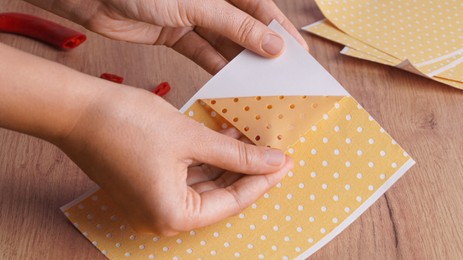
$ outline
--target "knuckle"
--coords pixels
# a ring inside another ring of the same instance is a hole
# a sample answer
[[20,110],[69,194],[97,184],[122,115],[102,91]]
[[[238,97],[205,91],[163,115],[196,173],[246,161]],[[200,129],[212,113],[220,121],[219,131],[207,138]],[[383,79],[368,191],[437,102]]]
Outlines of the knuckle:
[[191,10],[191,6],[189,5],[191,1],[190,1],[181,0],[177,1],[178,19],[179,24],[183,26],[188,26],[192,25],[193,17],[191,17],[190,13],[193,13],[188,11]]
[[238,142],[238,164],[242,166],[244,166],[244,168],[248,169],[253,166],[253,162],[255,161],[256,155],[255,151],[254,149],[250,149],[250,146],[242,142]]
[[191,56],[191,58],[193,61],[197,61],[201,60],[206,53],[206,51],[208,47],[206,43],[201,43],[196,47]]
[[184,206],[180,206],[178,203],[173,205],[170,209],[166,209],[166,213],[164,217],[164,222],[162,226],[164,233],[175,233],[188,231],[193,229],[197,227],[198,217],[201,211],[201,199],[199,195],[194,193],[188,192],[185,202]]
[[250,16],[246,16],[240,23],[238,27],[237,36],[240,42],[243,43],[248,43],[252,41],[252,36],[257,26],[257,22],[254,18]]
[[226,186],[227,182],[226,181],[223,177],[220,177],[215,180],[214,181],[215,185],[218,187],[222,187]]
[[246,204],[244,203],[239,195],[239,192],[235,186],[229,186],[228,188],[227,186],[227,191],[232,195],[235,201],[235,206],[232,210],[232,215],[238,214],[240,212],[246,207]]
[[268,175],[263,176],[266,178],[264,178],[266,186],[266,187],[270,187],[269,188],[273,186],[274,185],[273,182]]

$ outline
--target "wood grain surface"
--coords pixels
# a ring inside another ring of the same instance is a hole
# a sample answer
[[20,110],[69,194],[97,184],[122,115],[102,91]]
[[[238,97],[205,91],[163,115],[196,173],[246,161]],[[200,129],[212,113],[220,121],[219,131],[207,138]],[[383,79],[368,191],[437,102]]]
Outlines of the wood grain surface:
[[[312,259],[463,259],[463,163],[463,91],[396,69],[339,55],[341,46],[304,33],[312,54],[373,116],[414,158],[417,164],[356,221],[330,243],[313,255]],[[105,259],[66,219],[58,208],[86,191],[93,183],[58,149],[52,145],[38,139],[0,128],[0,259]],[[174,88],[165,98],[178,108],[192,96],[211,76],[187,59],[165,47],[144,46],[110,40],[87,31],[88,42],[70,52],[60,52],[33,40],[14,35],[0,34],[0,41],[9,45],[95,76],[107,72],[123,75],[128,85],[150,89],[162,81],[169,81]],[[322,15],[312,0],[278,0],[277,4],[296,26],[300,27],[321,19]],[[15,11],[24,12],[48,18],[81,31],[86,31],[79,26],[21,1],[1,0],[0,12]]]

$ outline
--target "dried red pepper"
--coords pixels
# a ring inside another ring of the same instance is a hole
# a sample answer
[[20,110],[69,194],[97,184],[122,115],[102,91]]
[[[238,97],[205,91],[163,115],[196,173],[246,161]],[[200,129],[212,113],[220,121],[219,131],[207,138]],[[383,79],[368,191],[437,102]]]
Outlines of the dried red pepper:
[[100,75],[100,78],[104,79],[117,83],[122,84],[124,80],[124,78],[120,76],[113,74],[108,73],[104,73]]
[[63,50],[70,50],[77,47],[86,40],[86,35],[53,22],[35,16],[18,13],[0,13],[0,32],[4,32],[22,35],[47,43]]
[[171,89],[171,87],[169,83],[167,82],[162,82],[156,87],[152,90],[153,93],[157,95],[162,97],[163,96],[167,94]]
[[[167,82],[162,82],[151,91],[153,93],[161,97],[167,94],[171,89],[171,87],[169,83]],[[124,79],[123,77],[113,74],[108,73],[104,73],[100,75],[100,78],[114,82],[119,84],[123,83]]]

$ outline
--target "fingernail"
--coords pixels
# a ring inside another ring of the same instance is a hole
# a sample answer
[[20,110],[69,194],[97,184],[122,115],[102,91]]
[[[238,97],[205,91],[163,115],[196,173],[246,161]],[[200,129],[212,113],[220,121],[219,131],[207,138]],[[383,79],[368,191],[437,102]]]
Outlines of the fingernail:
[[278,166],[282,164],[285,159],[285,157],[284,153],[279,150],[274,149],[270,149],[266,151],[267,160],[267,164],[274,166]]
[[279,36],[273,33],[267,33],[264,37],[262,43],[262,47],[264,51],[273,56],[275,56],[279,54],[282,50],[284,46],[284,42],[282,38]]

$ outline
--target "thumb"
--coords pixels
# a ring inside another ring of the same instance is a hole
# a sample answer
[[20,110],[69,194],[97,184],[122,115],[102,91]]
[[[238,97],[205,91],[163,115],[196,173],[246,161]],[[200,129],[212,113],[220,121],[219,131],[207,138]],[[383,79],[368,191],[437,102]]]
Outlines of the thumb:
[[207,0],[200,0],[201,4],[196,4],[192,6],[193,10],[193,15],[191,19],[194,24],[211,30],[223,35],[240,45],[256,53],[265,57],[275,57],[281,54],[284,49],[284,41],[281,36],[274,32],[261,22],[253,17],[225,1]]
[[289,158],[280,150],[264,147],[258,147],[254,145],[248,144],[206,128],[201,131],[200,137],[195,139],[195,144],[192,148],[193,149],[193,159],[205,163],[219,167],[230,171],[247,174],[266,174],[275,172],[281,169]]

